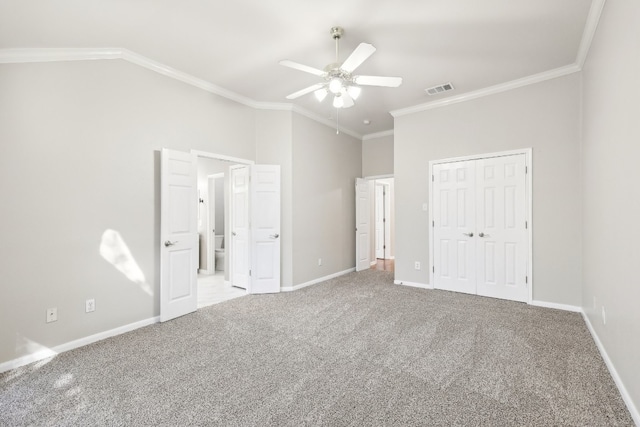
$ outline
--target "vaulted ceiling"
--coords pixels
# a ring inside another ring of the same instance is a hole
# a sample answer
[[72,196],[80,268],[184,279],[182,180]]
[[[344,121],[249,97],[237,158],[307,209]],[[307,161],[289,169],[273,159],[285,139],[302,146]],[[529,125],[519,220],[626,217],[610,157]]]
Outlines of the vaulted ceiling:
[[[171,0],[0,0],[0,49],[33,48],[123,48],[258,102],[287,104],[286,95],[318,82],[319,77],[278,65],[279,60],[287,59],[322,69],[334,60],[336,46],[329,33],[330,27],[340,25],[346,30],[340,44],[340,61],[344,60],[360,42],[372,43],[378,50],[358,69],[356,74],[404,77],[400,88],[364,87],[355,107],[339,111],[341,125],[362,136],[393,129],[393,118],[389,112],[468,93],[576,64],[588,22],[592,0],[386,0],[238,0],[230,1],[208,0],[175,1]],[[310,93],[292,102],[319,118],[334,120],[336,111],[327,98],[321,104]],[[424,89],[450,81],[456,90],[429,97]]]

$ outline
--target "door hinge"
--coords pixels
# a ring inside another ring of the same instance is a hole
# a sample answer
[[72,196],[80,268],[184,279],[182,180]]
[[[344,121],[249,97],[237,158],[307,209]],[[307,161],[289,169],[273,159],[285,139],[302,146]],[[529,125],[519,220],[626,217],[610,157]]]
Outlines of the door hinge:
[[383,245],[383,249],[386,249],[386,245]]
[[251,270],[249,270],[249,276],[253,275],[252,274]]
[[529,173],[528,172],[528,168],[529,167],[525,166],[525,174]]
[[435,227],[435,221],[432,221],[432,227]]
[[528,229],[528,221],[525,221],[525,229]]
[[432,182],[436,181],[435,180],[434,175],[432,175]]
[[435,273],[435,266],[432,267],[432,272]]
[[528,284],[528,276],[525,276],[525,283]]
[[383,222],[386,222],[386,218],[383,218]]

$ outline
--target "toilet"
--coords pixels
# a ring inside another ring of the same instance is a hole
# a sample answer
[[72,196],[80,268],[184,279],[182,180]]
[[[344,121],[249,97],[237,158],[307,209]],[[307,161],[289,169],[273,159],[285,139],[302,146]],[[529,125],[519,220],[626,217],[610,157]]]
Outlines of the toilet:
[[225,256],[224,241],[224,235],[215,235],[215,271],[224,271]]

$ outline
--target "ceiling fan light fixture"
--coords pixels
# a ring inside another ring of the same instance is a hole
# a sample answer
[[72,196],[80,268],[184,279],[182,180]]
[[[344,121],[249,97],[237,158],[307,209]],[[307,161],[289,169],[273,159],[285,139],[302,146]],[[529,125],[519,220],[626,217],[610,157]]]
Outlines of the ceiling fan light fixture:
[[329,81],[329,85],[328,87],[330,92],[337,95],[341,92],[343,87],[343,83],[342,79],[338,77],[334,77]]
[[350,86],[347,88],[347,92],[352,99],[355,100],[358,98],[361,92],[361,88],[357,86]]
[[315,91],[314,94],[318,102],[322,102],[328,94],[328,92],[326,88],[322,88]]
[[341,96],[337,95],[334,98],[333,102],[333,106],[336,108],[342,108],[344,104],[344,101]]

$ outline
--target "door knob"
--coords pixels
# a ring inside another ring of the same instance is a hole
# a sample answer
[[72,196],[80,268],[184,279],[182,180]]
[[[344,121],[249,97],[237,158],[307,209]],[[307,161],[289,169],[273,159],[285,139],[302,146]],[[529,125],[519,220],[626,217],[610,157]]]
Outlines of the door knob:
[[178,242],[176,241],[172,242],[168,240],[164,242],[164,246],[167,247],[175,245]]
[[462,233],[465,235],[469,237],[473,237],[474,233],[472,232],[468,233]]
[[270,235],[270,238],[277,239],[279,236],[279,234],[273,234],[275,235]]
[[235,236],[236,236],[236,232],[232,232],[232,235]]
[[490,237],[489,234],[486,234],[482,232],[480,234],[479,232],[479,237]]

